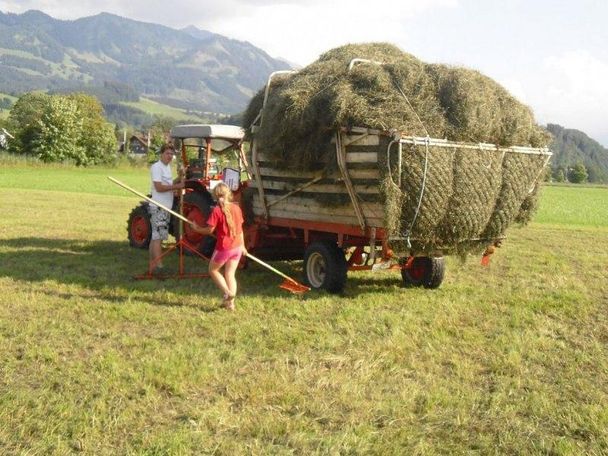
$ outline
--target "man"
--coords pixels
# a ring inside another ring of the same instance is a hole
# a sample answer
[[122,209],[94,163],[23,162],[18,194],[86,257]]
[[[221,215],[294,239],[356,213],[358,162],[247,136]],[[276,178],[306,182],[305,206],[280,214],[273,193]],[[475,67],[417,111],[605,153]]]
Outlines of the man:
[[[175,150],[171,144],[166,143],[161,146],[160,153],[160,159],[152,165],[150,169],[151,181],[151,198],[166,207],[171,208],[173,203],[173,191],[184,188],[183,176],[180,174],[177,179],[173,180],[170,164],[175,154]],[[161,257],[162,253],[161,241],[168,239],[168,234],[170,215],[168,212],[151,203],[150,202],[149,208],[151,219],[152,236],[149,246],[149,255],[150,261],[149,268],[149,272],[155,274],[161,274],[163,266]]]

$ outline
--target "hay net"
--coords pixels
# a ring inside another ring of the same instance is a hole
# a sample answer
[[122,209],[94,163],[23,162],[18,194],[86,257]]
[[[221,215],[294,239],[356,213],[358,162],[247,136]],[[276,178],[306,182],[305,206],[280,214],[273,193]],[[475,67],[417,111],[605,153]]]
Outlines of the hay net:
[[508,226],[514,222],[526,223],[530,220],[538,195],[538,179],[548,160],[549,153],[541,150],[524,153],[510,148],[504,149],[483,145],[476,146],[459,143],[447,143],[439,145],[425,144],[420,141],[415,144],[403,144],[401,185],[397,188],[393,180],[386,176],[384,187],[392,187],[393,191],[387,199],[385,209],[387,227],[390,232],[406,240],[407,247],[417,252],[435,252],[466,253],[479,251],[489,244],[503,237]]
[[[255,139],[258,148],[278,166],[295,170],[311,170],[336,164],[330,143],[339,128],[359,127],[400,132],[408,136],[444,138],[459,142],[495,144],[502,147],[517,145],[544,147],[550,140],[549,133],[535,123],[531,110],[514,98],[496,82],[474,70],[444,65],[428,64],[386,42],[343,46],[326,52],[315,62],[294,74],[273,79],[263,111],[264,90],[260,91],[251,101],[244,115],[244,127],[249,128],[256,122]],[[508,225],[518,217],[522,222],[532,213],[536,184],[544,163],[539,155],[487,152],[404,144],[400,188],[384,176],[378,183],[386,201],[385,214],[387,226],[392,235],[415,240],[417,249],[430,250],[441,248],[464,249],[478,248],[475,239],[501,237]],[[372,62],[350,62],[354,59],[365,59]]]

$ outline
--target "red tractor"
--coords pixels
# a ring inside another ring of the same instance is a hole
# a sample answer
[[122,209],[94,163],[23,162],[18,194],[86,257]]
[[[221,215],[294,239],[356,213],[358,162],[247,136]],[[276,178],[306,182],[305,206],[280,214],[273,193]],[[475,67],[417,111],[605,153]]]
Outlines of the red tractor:
[[[240,127],[228,125],[180,125],[171,129],[170,133],[177,150],[181,152],[178,164],[185,168],[185,191],[181,199],[179,193],[175,195],[172,209],[201,226],[205,226],[208,217],[215,203],[209,191],[220,181],[226,182],[235,193],[235,200],[240,200],[240,175],[247,163],[242,146],[244,131]],[[150,203],[143,201],[133,209],[129,217],[127,230],[130,246],[137,248],[148,248],[151,236],[150,215],[148,209]],[[191,248],[208,257],[213,253],[215,240],[211,237],[202,235],[194,231],[189,224],[183,224],[183,241]],[[170,233],[177,238],[179,234],[179,220],[171,215]],[[223,165],[222,172],[218,167],[219,163]]]

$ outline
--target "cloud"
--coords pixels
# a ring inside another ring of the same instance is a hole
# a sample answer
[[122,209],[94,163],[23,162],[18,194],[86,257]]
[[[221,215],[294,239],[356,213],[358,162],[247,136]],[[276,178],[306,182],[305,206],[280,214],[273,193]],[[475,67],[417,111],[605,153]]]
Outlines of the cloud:
[[539,81],[539,96],[533,96],[534,102],[538,107],[539,116],[550,122],[559,123],[566,127],[579,129],[583,130],[592,137],[608,145],[608,130],[606,123],[608,112],[608,62],[596,57],[586,50],[564,52],[559,55],[546,58],[541,67],[545,82]]
[[57,19],[74,19],[97,14],[101,12],[108,12],[121,15],[125,15],[126,12],[124,3],[119,0],[109,0],[97,2],[92,0],[72,1],[48,0],[6,0],[2,2],[2,12],[22,13],[28,10],[39,10]]
[[390,0],[378,0],[373,3],[373,10],[368,2],[343,0],[336,0],[332,2],[323,2],[319,0],[293,3],[270,2],[243,15],[219,18],[212,24],[216,32],[241,39],[245,39],[262,48],[274,56],[279,56],[305,65],[316,59],[319,54],[334,47],[351,42],[384,41],[398,43],[407,41],[407,21],[428,10],[441,7],[453,7],[458,4],[457,0],[404,0],[397,2]]
[[319,54],[336,46],[350,42],[380,41],[407,42],[407,21],[436,8],[449,8],[457,6],[459,0],[376,0],[372,7],[369,2],[360,0],[336,0],[329,2],[322,0],[225,0],[221,1],[175,0],[169,4],[166,0],[132,0],[128,2],[121,0],[9,0],[3,2],[7,11],[20,13],[30,9],[39,9],[52,16],[61,19],[72,19],[107,12],[142,21],[157,23],[177,28],[192,25],[233,38],[249,41],[273,55],[282,57],[301,64],[306,64],[317,58]]

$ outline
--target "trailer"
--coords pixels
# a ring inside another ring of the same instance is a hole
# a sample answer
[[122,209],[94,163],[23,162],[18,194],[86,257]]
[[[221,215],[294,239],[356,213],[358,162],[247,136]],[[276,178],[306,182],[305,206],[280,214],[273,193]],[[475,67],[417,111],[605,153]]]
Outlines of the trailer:
[[[304,281],[313,288],[324,289],[333,293],[340,292],[346,283],[347,271],[374,270],[399,270],[404,287],[438,288],[443,281],[445,268],[444,255],[452,253],[453,245],[436,245],[430,250],[414,238],[392,234],[388,228],[386,202],[378,184],[384,169],[388,170],[390,179],[399,185],[402,177],[402,158],[416,148],[431,148],[452,153],[487,154],[500,164],[511,154],[528,156],[542,163],[541,170],[546,165],[551,154],[547,149],[526,147],[501,148],[491,144],[467,144],[438,139],[402,136],[398,133],[361,128],[338,128],[331,143],[337,168],[321,164],[318,171],[294,171],[274,162],[256,146],[254,137],[251,154],[252,181],[247,185],[255,190],[252,199],[254,222],[247,230],[250,247],[281,259],[304,259]],[[470,241],[488,246],[484,253],[487,257],[501,243],[503,236],[470,239]],[[530,189],[537,181],[540,174],[535,172],[526,184]]]

